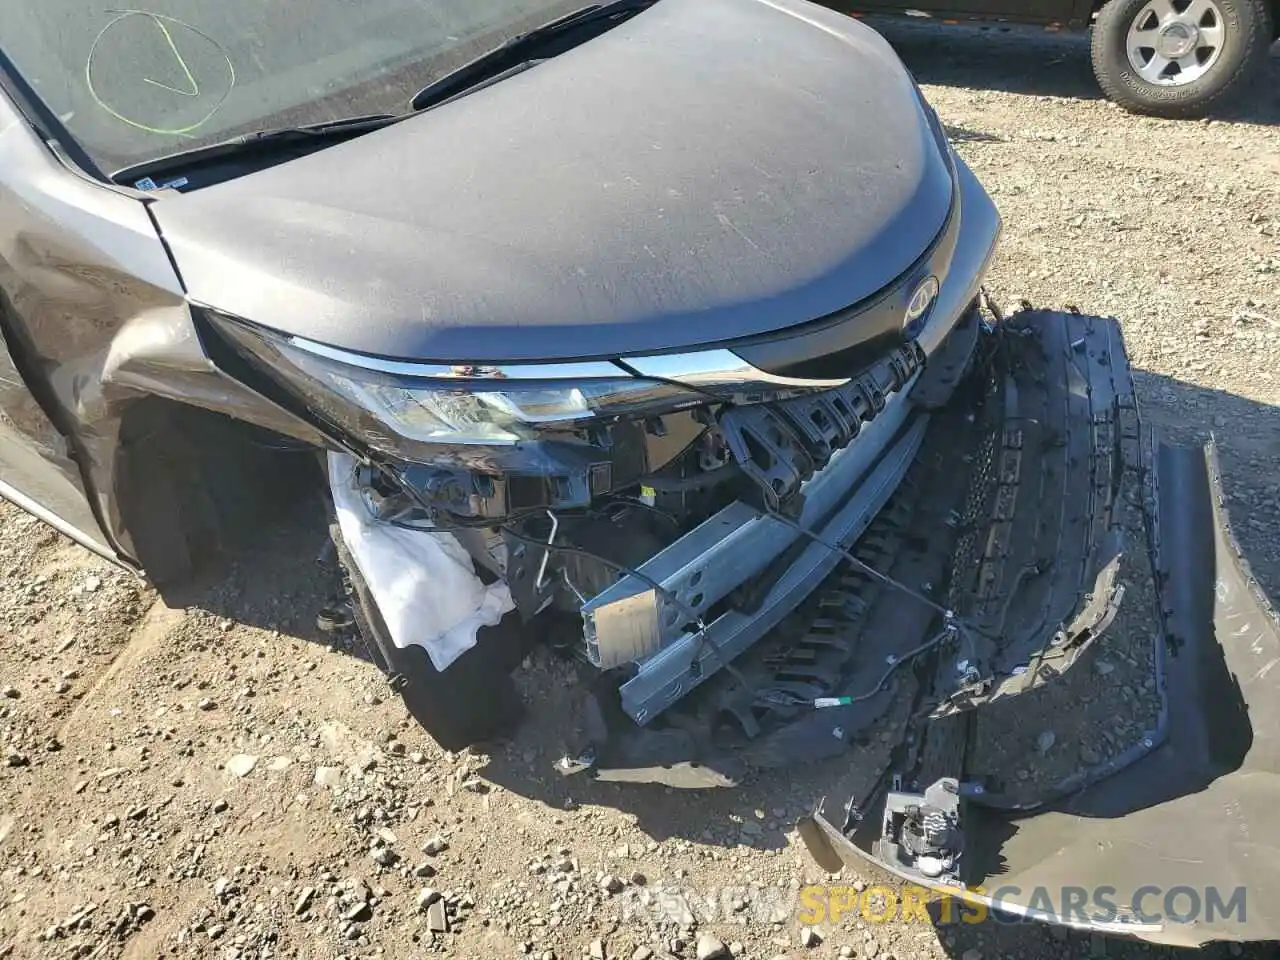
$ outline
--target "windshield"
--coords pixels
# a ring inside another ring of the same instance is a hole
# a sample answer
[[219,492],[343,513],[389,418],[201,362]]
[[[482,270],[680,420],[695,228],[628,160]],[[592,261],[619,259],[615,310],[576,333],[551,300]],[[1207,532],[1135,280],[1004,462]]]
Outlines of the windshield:
[[71,0],[0,0],[0,48],[96,163],[107,173],[256,129],[319,123],[358,115],[403,112],[417,89],[506,39],[587,5],[586,0],[269,0],[148,0],[145,9]]

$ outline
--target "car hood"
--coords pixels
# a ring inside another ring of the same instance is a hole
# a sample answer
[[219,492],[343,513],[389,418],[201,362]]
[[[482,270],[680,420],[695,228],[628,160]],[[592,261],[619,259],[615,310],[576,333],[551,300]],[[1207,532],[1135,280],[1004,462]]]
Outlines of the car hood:
[[283,164],[189,193],[159,196],[151,207],[192,300],[286,333],[372,355],[450,362],[588,358],[691,347],[769,332],[845,309],[887,286],[923,254],[945,223],[953,194],[949,168],[907,71],[881,36],[855,21],[805,3],[776,0],[663,0],[627,22],[553,60],[390,127]]

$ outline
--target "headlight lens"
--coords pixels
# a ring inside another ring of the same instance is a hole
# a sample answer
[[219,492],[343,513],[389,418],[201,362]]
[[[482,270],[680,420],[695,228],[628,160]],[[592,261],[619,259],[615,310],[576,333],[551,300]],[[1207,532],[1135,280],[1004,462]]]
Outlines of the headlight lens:
[[[665,412],[707,402],[706,395],[661,381],[635,378],[609,363],[564,364],[524,368],[530,376],[516,368],[453,367],[377,361],[271,333],[225,317],[209,317],[216,327],[255,359],[260,370],[302,399],[315,414],[373,448],[413,458],[415,444],[511,445],[536,436],[539,428],[571,428],[601,418]],[[539,370],[580,376],[538,377]]]

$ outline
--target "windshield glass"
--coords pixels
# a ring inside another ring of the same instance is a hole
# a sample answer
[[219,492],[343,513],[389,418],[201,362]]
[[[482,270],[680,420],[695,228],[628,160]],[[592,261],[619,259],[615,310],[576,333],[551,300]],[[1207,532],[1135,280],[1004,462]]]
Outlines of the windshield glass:
[[587,5],[587,0],[223,0],[148,0],[145,9],[69,0],[0,0],[0,48],[99,166],[108,172],[257,129],[313,124],[360,115],[403,112],[416,90],[506,39]]

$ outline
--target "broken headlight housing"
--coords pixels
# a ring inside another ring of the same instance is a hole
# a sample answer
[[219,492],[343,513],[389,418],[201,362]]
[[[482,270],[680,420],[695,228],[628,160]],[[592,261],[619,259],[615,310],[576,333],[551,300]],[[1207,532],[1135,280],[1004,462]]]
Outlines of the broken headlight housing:
[[276,333],[206,312],[205,317],[254,361],[257,368],[306,404],[310,412],[343,433],[383,452],[412,459],[419,445],[465,445],[510,446],[549,430],[568,432],[588,424],[672,411],[708,402],[708,394],[664,381],[637,377],[611,362],[578,362],[492,366],[450,365],[390,360],[348,352],[300,338]]

